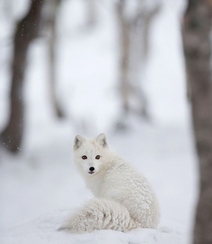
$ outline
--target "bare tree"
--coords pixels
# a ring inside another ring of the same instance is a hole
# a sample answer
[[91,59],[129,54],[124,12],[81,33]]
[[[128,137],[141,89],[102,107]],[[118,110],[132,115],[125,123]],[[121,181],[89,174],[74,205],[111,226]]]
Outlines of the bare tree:
[[24,79],[25,69],[26,71],[27,52],[32,41],[36,38],[38,34],[39,24],[41,14],[41,10],[44,2],[44,0],[35,1],[31,0],[31,4],[29,10],[24,18],[19,21],[16,26],[16,30],[14,36],[14,44],[13,59],[11,68],[12,78],[11,82],[10,101],[10,115],[8,123],[3,131],[0,136],[0,140],[5,147],[12,152],[17,152],[21,145],[23,135],[24,125],[24,94],[23,96]]
[[57,67],[56,63],[57,45],[57,18],[58,12],[61,2],[61,0],[47,0],[45,8],[46,10],[44,18],[44,27],[48,29],[48,69],[49,83],[50,99],[51,99],[54,112],[58,118],[64,118],[65,114],[59,101],[57,94],[56,84],[57,78]]
[[116,9],[118,22],[119,26],[120,34],[119,41],[120,39],[120,55],[121,53],[120,62],[120,89],[122,102],[123,114],[125,116],[129,113],[130,109],[129,101],[130,93],[131,89],[129,79],[129,72],[128,72],[130,65],[130,25],[124,16],[125,0],[121,1],[119,1],[116,5]]
[[126,121],[126,117],[132,114],[139,116],[140,118],[149,119],[149,115],[147,105],[147,100],[144,91],[142,90],[141,81],[142,66],[143,66],[147,59],[149,48],[149,30],[150,30],[152,21],[156,15],[159,11],[160,7],[159,3],[155,4],[155,6],[151,8],[146,8],[145,3],[146,5],[146,0],[140,0],[136,1],[138,7],[131,14],[131,16],[127,16],[126,12],[127,8],[128,1],[124,0],[119,0],[116,4],[116,13],[118,25],[119,33],[120,60],[119,65],[119,85],[122,108],[122,111],[120,121],[118,121],[117,128],[122,129],[127,127],[127,124],[122,121]]
[[96,24],[97,18],[97,10],[95,0],[85,0],[85,4],[86,18],[86,28],[88,28],[92,27]]
[[193,244],[212,244],[212,91],[211,54],[211,35],[212,13],[212,0],[190,0],[184,17],[183,34],[184,49],[186,64],[188,82],[191,90],[192,114],[193,118],[193,124],[197,150],[199,159],[200,179],[200,191],[196,214]]

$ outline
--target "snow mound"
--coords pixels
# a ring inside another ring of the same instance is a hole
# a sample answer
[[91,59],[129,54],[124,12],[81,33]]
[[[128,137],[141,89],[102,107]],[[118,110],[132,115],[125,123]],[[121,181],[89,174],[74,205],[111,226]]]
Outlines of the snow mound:
[[178,226],[166,222],[166,226],[170,227],[161,227],[157,229],[139,229],[133,230],[127,233],[117,232],[119,231],[105,230],[95,231],[91,233],[81,234],[72,234],[64,231],[57,231],[64,221],[70,214],[70,210],[65,210],[63,211],[55,212],[44,215],[37,219],[33,221],[0,233],[0,244],[35,244],[39,243],[40,244],[62,244],[60,243],[67,244],[101,244],[111,243],[120,244],[154,244],[158,243],[163,244],[183,244],[187,243],[187,234],[181,230]]

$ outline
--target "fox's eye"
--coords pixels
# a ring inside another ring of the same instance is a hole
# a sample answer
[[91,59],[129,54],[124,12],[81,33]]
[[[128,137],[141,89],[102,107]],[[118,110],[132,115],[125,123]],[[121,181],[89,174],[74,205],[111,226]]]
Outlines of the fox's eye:
[[83,160],[87,159],[87,157],[88,156],[84,155],[82,157]]
[[95,157],[98,161],[100,159],[100,155],[98,155]]

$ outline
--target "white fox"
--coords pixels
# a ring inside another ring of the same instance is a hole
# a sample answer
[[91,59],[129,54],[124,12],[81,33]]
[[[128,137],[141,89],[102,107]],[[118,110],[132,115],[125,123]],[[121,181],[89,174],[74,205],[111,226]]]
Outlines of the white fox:
[[140,227],[147,228],[156,228],[159,221],[159,213],[158,202],[152,189],[147,180],[123,159],[111,150],[109,149],[105,134],[100,134],[96,139],[87,139],[79,135],[75,136],[73,154],[75,163],[80,172],[85,180],[86,184],[96,197],[88,203],[67,221],[67,222],[60,230],[67,229],[74,233],[90,232],[94,230],[107,229],[118,230],[124,232]]

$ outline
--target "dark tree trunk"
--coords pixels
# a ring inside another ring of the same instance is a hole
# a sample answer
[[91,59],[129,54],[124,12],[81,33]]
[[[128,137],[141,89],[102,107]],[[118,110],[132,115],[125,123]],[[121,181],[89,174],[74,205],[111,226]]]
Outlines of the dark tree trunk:
[[21,145],[23,135],[24,123],[24,102],[23,93],[24,77],[26,65],[27,52],[30,45],[33,40],[37,37],[41,12],[44,0],[31,0],[31,5],[29,10],[25,17],[17,23],[16,30],[14,37],[14,49],[13,60],[11,68],[12,78],[11,84],[10,99],[10,114],[9,121],[6,127],[0,136],[1,142],[6,148],[12,152],[17,152]]
[[212,244],[212,87],[211,64],[211,38],[212,10],[212,1],[208,0],[190,0],[184,19],[183,33],[184,49],[186,61],[187,75],[188,81],[191,91],[192,113],[197,152],[198,152],[200,167],[200,191],[196,214],[193,244]]

